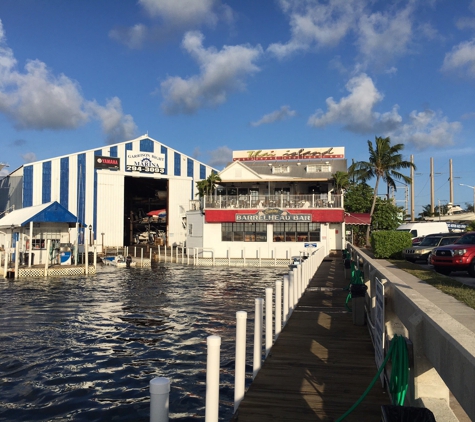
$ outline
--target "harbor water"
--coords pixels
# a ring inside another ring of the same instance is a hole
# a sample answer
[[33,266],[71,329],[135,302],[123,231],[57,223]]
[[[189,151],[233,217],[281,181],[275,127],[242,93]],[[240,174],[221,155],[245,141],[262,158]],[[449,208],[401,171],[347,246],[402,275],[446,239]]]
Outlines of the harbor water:
[[194,267],[171,264],[164,264],[150,269],[101,267],[95,276],[20,280],[0,280],[0,421],[149,421],[149,381],[155,377],[165,377],[171,380],[170,405],[170,420],[180,421],[205,420],[206,338],[215,334],[222,338],[221,355],[220,420],[227,421],[232,417],[234,393],[235,316],[237,311],[248,311],[247,385],[251,383],[254,298],[265,297],[265,288],[272,286],[287,271],[283,268],[234,268]]

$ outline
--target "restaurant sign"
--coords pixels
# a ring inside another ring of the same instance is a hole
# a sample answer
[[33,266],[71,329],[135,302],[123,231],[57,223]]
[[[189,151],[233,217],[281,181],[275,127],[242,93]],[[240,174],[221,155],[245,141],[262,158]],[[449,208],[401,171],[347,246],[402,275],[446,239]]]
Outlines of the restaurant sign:
[[164,154],[158,154],[146,152],[137,152],[127,151],[127,160],[126,171],[148,173],[156,173],[165,174],[165,158]]
[[261,210],[255,213],[249,214],[237,213],[235,216],[235,221],[238,222],[312,222],[312,214],[292,214],[279,208],[266,208],[268,209]]
[[251,150],[233,151],[233,161],[264,161],[287,160],[303,160],[326,159],[340,159],[345,157],[345,152],[344,147],[316,147],[314,148],[298,148],[284,149],[262,150]]

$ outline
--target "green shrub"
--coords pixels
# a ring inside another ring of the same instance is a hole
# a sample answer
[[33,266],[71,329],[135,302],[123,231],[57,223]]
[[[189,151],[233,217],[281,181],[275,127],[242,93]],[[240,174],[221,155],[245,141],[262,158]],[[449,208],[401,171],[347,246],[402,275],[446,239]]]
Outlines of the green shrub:
[[388,231],[382,230],[373,232],[371,236],[371,245],[375,258],[386,259],[390,258],[393,259],[402,259],[402,251],[412,245],[411,235],[409,232],[399,231]]

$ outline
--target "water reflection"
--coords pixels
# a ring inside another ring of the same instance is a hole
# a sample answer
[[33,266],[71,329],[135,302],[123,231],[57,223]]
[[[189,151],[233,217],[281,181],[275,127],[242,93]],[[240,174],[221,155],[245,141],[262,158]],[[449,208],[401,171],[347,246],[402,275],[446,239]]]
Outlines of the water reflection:
[[[248,336],[251,340],[254,297],[264,297],[264,290],[282,276],[284,269],[198,268],[170,264],[150,269],[122,269],[104,267],[95,276],[27,281],[0,281],[0,376],[2,383],[2,394],[0,398],[0,420],[31,421],[62,420],[113,421],[149,421],[149,381],[156,376],[171,378],[170,419],[180,421],[204,419],[206,350],[206,337],[213,334],[221,336],[221,399],[220,420],[230,420],[233,404],[235,314],[239,309],[249,312]],[[248,349],[248,362],[251,366],[252,352]]]

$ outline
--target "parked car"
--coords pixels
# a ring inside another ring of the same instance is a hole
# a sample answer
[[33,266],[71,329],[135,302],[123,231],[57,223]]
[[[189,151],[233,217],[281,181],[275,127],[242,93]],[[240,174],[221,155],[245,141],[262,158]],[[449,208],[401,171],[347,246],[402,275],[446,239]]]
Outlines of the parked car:
[[437,247],[452,244],[459,238],[460,238],[460,234],[446,233],[438,233],[436,234],[432,234],[425,236],[419,244],[410,248],[405,249],[403,252],[403,256],[407,261],[414,262],[418,260],[427,260],[432,250]]
[[464,234],[451,245],[441,246],[433,249],[430,256],[430,262],[436,271],[442,274],[448,275],[453,271],[467,271],[471,277],[475,277],[475,230]]

